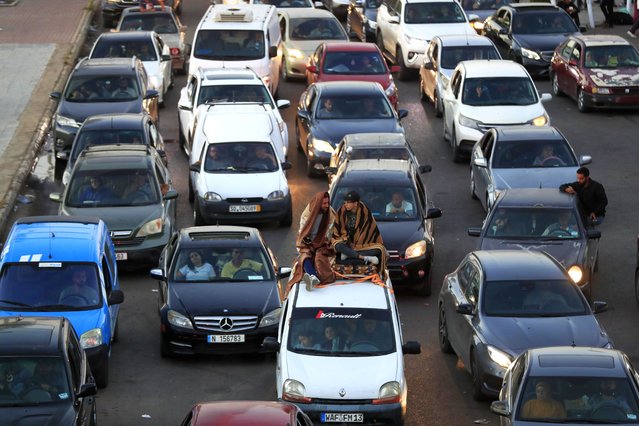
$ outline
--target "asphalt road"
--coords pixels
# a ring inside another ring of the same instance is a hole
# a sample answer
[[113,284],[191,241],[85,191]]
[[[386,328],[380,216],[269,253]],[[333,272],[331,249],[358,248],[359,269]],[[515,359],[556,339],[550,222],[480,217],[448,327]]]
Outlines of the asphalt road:
[[[436,298],[443,276],[454,269],[466,253],[475,247],[476,240],[466,235],[466,227],[481,225],[484,214],[479,202],[470,198],[468,164],[453,164],[449,146],[442,141],[442,121],[434,116],[432,106],[419,102],[417,81],[399,82],[400,108],[409,109],[409,116],[403,122],[409,139],[421,163],[433,165],[433,172],[424,176],[430,198],[444,215],[435,221],[436,251],[433,280],[433,297],[420,298],[399,289],[397,296],[406,340],[416,340],[422,343],[422,354],[405,357],[409,390],[407,425],[460,425],[478,423],[498,424],[498,418],[489,412],[489,403],[476,403],[470,395],[470,378],[454,356],[442,354],[438,349]],[[192,405],[199,401],[242,399],[270,400],[275,397],[275,364],[272,357],[262,355],[214,357],[169,360],[161,359],[159,348],[159,318],[157,314],[157,284],[144,271],[122,271],[120,275],[126,299],[121,308],[120,341],[115,345],[111,359],[109,387],[98,391],[98,416],[101,424],[118,425],[154,424],[161,425],[178,424]],[[605,185],[609,200],[607,219],[602,227],[599,270],[594,280],[594,299],[608,301],[610,310],[598,316],[617,345],[639,365],[639,324],[634,320],[638,312],[633,290],[637,227],[634,220],[639,204],[637,195],[639,146],[637,135],[639,116],[634,112],[609,112],[579,113],[574,102],[565,98],[553,98],[546,106],[553,124],[567,136],[578,155],[592,154],[591,176]],[[289,160],[294,165],[288,176],[294,199],[294,225],[306,203],[315,192],[326,188],[326,180],[306,178],[304,156],[295,149],[294,128],[295,107],[305,82],[282,83],[279,97],[291,100],[292,108],[282,111],[291,135]],[[48,200],[48,193],[61,189],[53,180],[52,156],[46,145],[23,193],[29,203],[16,205],[15,217],[37,214],[56,214],[58,205]],[[167,143],[170,170],[180,194],[178,205],[178,223],[180,227],[193,225],[192,210],[187,198],[187,159],[176,143]],[[296,228],[279,228],[274,223],[259,226],[282,265],[288,265],[293,258]],[[186,77],[180,76],[167,98],[167,107],[161,111],[161,130],[165,139],[177,140],[176,104]],[[189,28],[189,40],[209,1],[191,0],[184,5],[182,20]],[[536,80],[539,92],[551,92],[548,80]]]

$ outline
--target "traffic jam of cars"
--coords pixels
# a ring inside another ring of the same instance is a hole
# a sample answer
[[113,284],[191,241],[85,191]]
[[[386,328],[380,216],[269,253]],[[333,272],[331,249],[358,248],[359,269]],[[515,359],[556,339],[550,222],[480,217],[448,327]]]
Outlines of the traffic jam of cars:
[[[408,404],[410,377],[404,358],[437,343],[408,340],[395,291],[428,298],[436,311],[439,350],[456,356],[469,377],[468,396],[492,402],[489,409],[501,424],[639,424],[639,372],[596,317],[610,307],[593,297],[598,287],[601,229],[608,201],[603,186],[589,176],[593,156],[575,149],[544,106],[563,95],[575,100],[578,112],[639,108],[639,53],[632,43],[616,35],[585,35],[564,8],[548,3],[518,3],[496,0],[217,1],[206,7],[190,41],[179,18],[188,2],[107,1],[100,12],[106,29],[72,70],[63,90],[49,96],[58,103],[51,124],[53,174],[61,189],[47,194],[58,215],[23,216],[10,225],[0,258],[0,423],[17,424],[29,417],[50,418],[50,424],[73,425],[111,424],[98,416],[95,399],[119,371],[108,368],[117,350],[126,292],[119,279],[131,266],[146,268],[157,298],[158,357],[186,363],[195,356],[216,357],[231,354],[266,354],[276,393],[271,401],[204,400],[182,411],[182,425],[284,425],[341,424],[404,425],[415,401]],[[440,283],[433,280],[437,219],[448,214],[426,183],[444,161],[436,157],[421,165],[404,123],[409,115],[395,79],[412,84],[424,106],[443,127],[441,138],[454,163],[467,164],[466,192],[486,215],[482,221],[464,231],[478,243]],[[281,264],[260,225],[271,222],[293,231],[284,243],[297,253],[292,264]],[[173,86],[178,94],[176,135],[161,134],[160,120]],[[188,164],[179,177],[167,145],[174,139]],[[294,101],[279,98],[289,81],[307,85]],[[187,227],[178,213],[178,181],[185,182],[179,201],[188,197]],[[322,182],[320,193],[308,192],[299,182]],[[552,94],[537,91],[538,79],[549,79]],[[634,293],[639,302],[639,248]],[[294,109],[292,124],[282,117]]]

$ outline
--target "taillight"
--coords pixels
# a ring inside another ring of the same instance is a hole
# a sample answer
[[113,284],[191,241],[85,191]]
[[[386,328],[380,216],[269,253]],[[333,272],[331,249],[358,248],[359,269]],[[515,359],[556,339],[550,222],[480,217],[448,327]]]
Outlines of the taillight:
[[172,56],[176,56],[180,54],[180,49],[178,48],[170,48],[170,53]]

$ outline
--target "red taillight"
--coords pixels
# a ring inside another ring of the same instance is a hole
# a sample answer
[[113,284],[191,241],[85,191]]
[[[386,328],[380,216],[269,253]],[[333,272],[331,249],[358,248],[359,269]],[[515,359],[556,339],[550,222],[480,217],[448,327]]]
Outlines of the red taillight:
[[170,53],[172,56],[176,56],[180,54],[180,49],[178,48],[171,48],[170,51]]
[[371,402],[375,405],[384,404],[399,403],[401,399],[400,395],[396,395],[398,396],[394,396],[386,398],[380,399],[375,399]]

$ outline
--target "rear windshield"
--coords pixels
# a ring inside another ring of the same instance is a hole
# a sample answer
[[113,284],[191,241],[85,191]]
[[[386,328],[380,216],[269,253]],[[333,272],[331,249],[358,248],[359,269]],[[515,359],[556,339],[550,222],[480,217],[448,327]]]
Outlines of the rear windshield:
[[425,24],[448,23],[462,23],[466,22],[466,17],[463,11],[457,2],[435,2],[429,3],[426,2],[422,3],[410,3],[406,4],[406,12],[404,18],[405,23],[410,24]]
[[322,71],[327,74],[348,74],[365,75],[386,74],[388,71],[383,58],[377,51],[371,52],[327,52],[324,61]]
[[100,38],[97,42],[91,54],[91,58],[126,58],[135,56],[144,61],[157,61],[158,59],[153,43],[150,38],[131,41],[124,41],[112,39]]
[[229,103],[250,103],[265,104],[273,106],[267,87],[262,85],[250,84],[252,85],[224,85],[202,86],[199,93],[197,101],[197,105],[208,103],[210,104]]
[[467,60],[494,59],[501,59],[495,47],[491,46],[450,46],[448,47],[443,47],[441,55],[441,62],[440,67],[446,69],[454,69],[459,62]]

